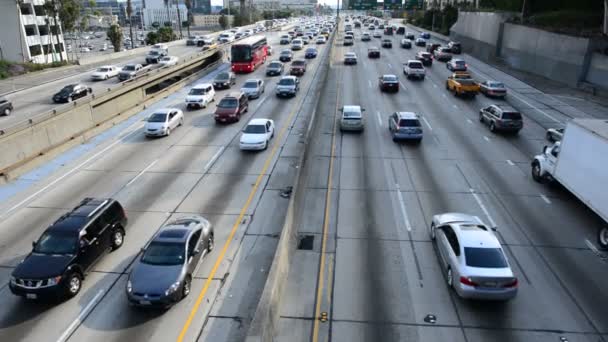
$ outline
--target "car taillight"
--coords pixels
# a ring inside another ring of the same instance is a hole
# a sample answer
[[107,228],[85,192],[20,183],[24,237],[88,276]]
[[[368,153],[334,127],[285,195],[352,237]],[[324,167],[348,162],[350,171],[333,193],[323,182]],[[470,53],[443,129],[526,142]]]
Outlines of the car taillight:
[[463,285],[474,286],[474,287],[478,286],[478,284],[474,282],[469,278],[467,277],[460,277],[460,283],[465,284]]
[[508,283],[503,285],[503,287],[508,288],[513,288],[518,286],[518,280],[516,277],[514,280]]

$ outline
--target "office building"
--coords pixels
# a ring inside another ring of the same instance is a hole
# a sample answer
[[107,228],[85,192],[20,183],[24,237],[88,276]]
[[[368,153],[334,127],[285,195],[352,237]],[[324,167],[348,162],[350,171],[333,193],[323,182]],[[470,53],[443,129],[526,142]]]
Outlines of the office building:
[[19,5],[16,1],[10,1],[2,0],[0,4],[0,21],[2,25],[0,32],[0,59],[18,62],[49,63],[56,61],[67,60],[63,35],[59,19],[55,20],[47,15],[43,6],[46,0],[22,0]]
[[141,10],[143,17],[143,26],[147,29],[151,29],[155,23],[156,23],[162,26],[165,22],[171,22],[173,27],[177,27],[180,18],[182,22],[187,20],[187,9],[182,1],[177,7],[171,0],[170,6],[166,7],[163,0],[145,0],[143,4],[143,9]]
[[[314,10],[317,5],[317,0],[248,0],[244,3],[249,6],[250,4],[257,9],[261,11],[268,10],[291,9],[303,9]],[[240,2],[237,0],[224,0],[224,8],[230,7],[230,9],[238,9],[240,6]]]

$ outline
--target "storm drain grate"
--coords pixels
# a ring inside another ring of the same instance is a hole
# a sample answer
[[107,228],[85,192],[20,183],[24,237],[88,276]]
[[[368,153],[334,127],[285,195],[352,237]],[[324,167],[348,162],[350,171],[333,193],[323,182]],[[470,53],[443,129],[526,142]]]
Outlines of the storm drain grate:
[[301,250],[313,250],[314,240],[314,235],[305,235],[300,237],[298,245],[298,249]]

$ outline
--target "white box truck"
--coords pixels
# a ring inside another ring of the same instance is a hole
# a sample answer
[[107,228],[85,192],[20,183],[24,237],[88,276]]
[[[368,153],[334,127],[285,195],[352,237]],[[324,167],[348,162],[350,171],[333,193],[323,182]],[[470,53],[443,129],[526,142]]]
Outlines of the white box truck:
[[[562,141],[555,143],[551,146],[545,146],[542,154],[535,156],[531,164],[533,177],[537,182],[555,181],[560,183],[604,220],[608,223],[608,121],[596,119],[574,119],[567,124]],[[598,232],[598,243],[603,249],[608,249],[608,225]]]

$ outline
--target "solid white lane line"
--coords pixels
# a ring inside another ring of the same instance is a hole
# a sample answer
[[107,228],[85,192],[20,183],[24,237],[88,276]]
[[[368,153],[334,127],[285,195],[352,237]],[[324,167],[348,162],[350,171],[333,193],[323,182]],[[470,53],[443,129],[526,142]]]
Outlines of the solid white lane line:
[[404,82],[403,84],[400,80],[399,82],[400,84],[404,91],[405,89],[406,91],[406,88],[404,84]]
[[431,131],[433,130],[432,126],[430,124],[427,119],[423,116],[422,117],[422,118],[425,123]]
[[159,160],[160,159],[157,159],[152,162],[138,174],[124,186],[127,187],[133,183],[149,169],[155,165]]
[[587,239],[585,239],[585,242],[589,249],[597,255],[603,257],[603,253],[600,252],[594,244]]
[[470,192],[474,197],[476,201],[484,213],[490,223],[491,227],[496,227],[496,223],[495,222],[489,213],[489,212],[481,200],[481,199],[478,195],[473,188],[469,188]]
[[543,194],[540,194],[540,196],[543,200],[544,201],[548,204],[551,204],[551,202],[548,197]]
[[124,139],[133,134],[137,132],[144,125],[141,125],[133,131],[129,133],[95,154],[67,172],[50,183],[26,198],[9,209],[4,213],[0,217],[2,218],[29,201],[34,198],[38,196],[42,193],[62,180],[78,170],[82,167],[98,157],[119,143]]
[[266,96],[262,98],[260,102],[256,105],[256,109],[260,107],[266,100],[269,97],[267,96]]
[[204,166],[203,173],[206,173],[219,157],[224,150],[225,150],[225,146],[221,146],[219,150],[215,153],[206,165]]
[[63,333],[56,342],[62,342],[66,341],[82,321],[88,314],[96,303],[99,298],[103,295],[104,291],[102,288],[84,308],[78,316]]
[[376,114],[380,127],[382,127],[382,119],[379,111],[377,111]]
[[514,166],[515,164],[510,160],[506,160],[506,161],[509,165]]
[[398,183],[395,183],[396,188],[397,190],[397,194],[400,205],[400,209],[406,226],[407,230],[411,232],[412,229],[411,226],[407,212],[405,207],[405,203],[403,197],[401,193],[400,187]]
[[490,140],[487,136],[483,136],[484,140],[486,140],[488,143]]

